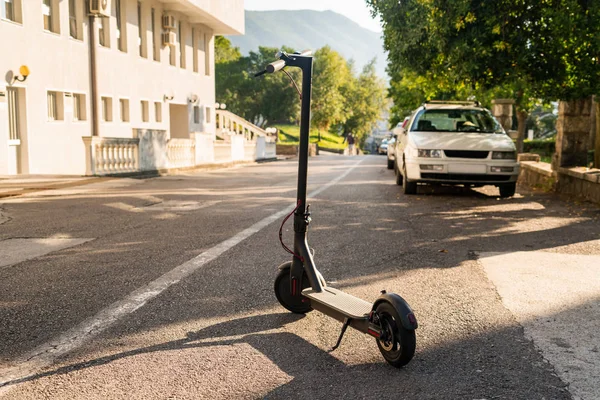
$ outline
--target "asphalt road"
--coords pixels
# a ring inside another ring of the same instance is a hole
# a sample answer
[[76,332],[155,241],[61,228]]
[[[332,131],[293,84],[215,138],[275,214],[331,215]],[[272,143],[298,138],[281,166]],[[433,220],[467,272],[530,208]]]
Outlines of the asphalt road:
[[[309,193],[325,187],[310,201],[313,214],[309,240],[315,249],[317,265],[330,284],[372,302],[382,289],[400,294],[411,304],[419,321],[416,358],[401,371],[386,365],[373,339],[350,330],[338,350],[329,353],[342,325],[314,311],[301,318],[290,314],[277,304],[272,288],[277,266],[290,259],[277,242],[280,217],[272,224],[269,217],[295,204],[295,160],[147,179],[118,179],[5,199],[0,202],[0,250],[13,257],[0,268],[0,383],[0,395],[12,399],[149,399],[358,398],[411,399],[577,399],[568,377],[544,356],[544,349],[524,329],[524,317],[512,310],[479,259],[480,255],[533,252],[600,256],[600,209],[523,189],[512,199],[498,199],[495,187],[472,190],[452,188],[420,189],[418,196],[402,196],[383,157],[322,156],[310,160]],[[598,303],[599,293],[558,313],[542,316],[550,320]],[[284,235],[291,243],[291,224]]]

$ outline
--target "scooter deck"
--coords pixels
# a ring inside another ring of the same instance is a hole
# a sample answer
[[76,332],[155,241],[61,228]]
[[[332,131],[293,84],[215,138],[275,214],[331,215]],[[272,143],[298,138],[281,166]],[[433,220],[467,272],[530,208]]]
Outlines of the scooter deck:
[[356,319],[363,318],[371,312],[372,304],[366,301],[331,287],[325,287],[322,292],[315,292],[310,288],[304,289],[301,294],[312,301],[320,303],[333,309],[347,316],[347,317]]

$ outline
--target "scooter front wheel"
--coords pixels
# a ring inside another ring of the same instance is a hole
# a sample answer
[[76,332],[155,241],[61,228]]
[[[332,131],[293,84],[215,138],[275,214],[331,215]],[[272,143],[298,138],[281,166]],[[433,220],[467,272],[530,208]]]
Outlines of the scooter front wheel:
[[[291,292],[290,275],[291,261],[289,264],[280,269],[275,281],[274,286],[275,294],[280,304],[285,308],[293,313],[304,314],[312,311],[310,300],[300,295],[294,296]],[[303,275],[302,282],[302,290],[311,286],[306,275]]]
[[381,329],[381,335],[377,342],[378,347],[381,353],[387,362],[393,366],[398,368],[402,367],[410,362],[414,355],[416,346],[416,338],[415,331],[406,329],[403,327],[397,310],[389,302],[383,302],[377,306],[376,311],[378,316]]

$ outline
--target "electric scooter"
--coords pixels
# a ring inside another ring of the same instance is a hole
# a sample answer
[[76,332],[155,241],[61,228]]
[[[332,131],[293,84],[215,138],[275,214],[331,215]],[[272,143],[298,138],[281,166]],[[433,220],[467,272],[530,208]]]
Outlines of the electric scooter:
[[[394,367],[401,367],[410,362],[414,355],[416,344],[415,330],[418,326],[416,318],[408,303],[400,296],[383,290],[373,304],[334,288],[327,286],[326,281],[316,267],[307,239],[308,227],[311,221],[310,205],[306,205],[308,155],[313,57],[309,51],[291,53],[279,52],[277,56],[279,60],[273,62],[255,76],[272,73],[283,70],[292,81],[301,98],[301,110],[297,202],[293,211],[284,220],[278,233],[282,246],[293,256],[292,260],[279,266],[279,271],[274,284],[275,294],[281,306],[294,313],[305,314],[315,309],[343,323],[339,337],[331,351],[338,348],[346,331],[349,326],[375,338],[379,349],[386,361]],[[283,226],[293,213],[294,243],[293,250],[288,248],[283,242],[282,237]],[[284,67],[296,67],[302,69],[302,92],[298,87]]]

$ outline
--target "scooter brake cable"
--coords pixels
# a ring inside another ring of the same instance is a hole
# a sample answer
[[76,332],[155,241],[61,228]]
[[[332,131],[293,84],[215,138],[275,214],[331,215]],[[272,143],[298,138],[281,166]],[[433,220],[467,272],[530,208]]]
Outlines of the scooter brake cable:
[[300,100],[302,100],[302,94],[299,89],[296,83],[290,74],[284,69],[281,70],[289,77],[289,78],[293,84],[298,94],[299,94]]
[[282,234],[283,236],[283,228],[288,219],[294,214],[299,207],[301,203],[301,200],[298,200],[296,207],[286,216],[282,223],[280,227],[279,234],[279,239],[282,246],[287,252],[291,254],[302,262],[304,262],[304,258],[296,253],[290,249],[284,244]]

